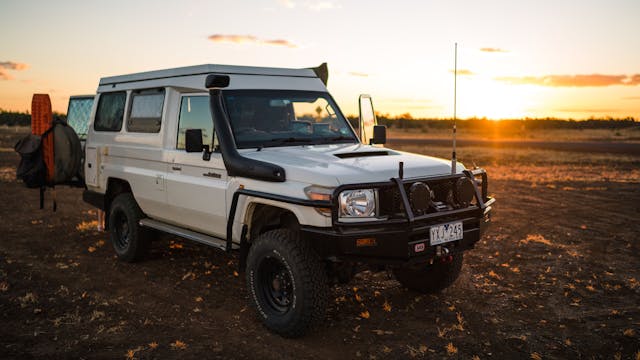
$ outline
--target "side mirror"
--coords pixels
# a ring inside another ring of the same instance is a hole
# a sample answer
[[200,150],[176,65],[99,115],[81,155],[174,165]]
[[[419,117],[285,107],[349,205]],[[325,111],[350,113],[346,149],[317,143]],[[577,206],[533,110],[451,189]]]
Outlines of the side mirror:
[[200,152],[203,150],[202,133],[202,129],[187,129],[185,133],[185,149],[187,153],[196,152]]
[[361,94],[359,98],[359,114],[360,112],[359,125],[360,141],[364,144],[371,144],[374,136],[373,130],[375,125],[377,125],[377,121],[374,110],[372,100],[370,96],[365,94]]
[[373,139],[371,139],[371,144],[385,144],[386,142],[386,126],[382,125],[375,125],[373,129]]

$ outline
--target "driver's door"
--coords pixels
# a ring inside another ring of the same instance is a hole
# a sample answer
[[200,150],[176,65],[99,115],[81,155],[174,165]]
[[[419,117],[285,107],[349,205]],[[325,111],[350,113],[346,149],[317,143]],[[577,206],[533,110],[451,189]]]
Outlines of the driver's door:
[[224,238],[226,226],[226,202],[227,174],[223,161],[221,153],[213,152],[209,161],[202,160],[202,153],[187,153],[185,149],[185,129],[201,129],[203,134],[203,144],[208,144],[212,149],[214,144],[214,129],[209,107],[209,100],[208,95],[182,95],[175,149],[168,151],[168,166],[166,179],[167,193],[167,200],[173,219],[180,225],[196,231]]

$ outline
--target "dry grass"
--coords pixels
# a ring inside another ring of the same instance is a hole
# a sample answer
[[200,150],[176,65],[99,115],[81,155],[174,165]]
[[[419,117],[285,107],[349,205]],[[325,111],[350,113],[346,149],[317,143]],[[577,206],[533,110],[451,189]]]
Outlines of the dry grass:
[[[508,140],[581,141],[629,141],[636,142],[640,141],[640,131],[636,128],[614,129],[590,129],[586,130],[576,129],[556,129],[534,130],[523,129],[507,130],[501,128],[499,122],[495,122],[495,126],[491,126],[484,130],[470,129],[459,130],[457,135],[459,139]],[[387,134],[389,138],[412,138],[421,137],[431,139],[439,139],[451,137],[451,129],[447,128],[439,129],[432,128],[418,129],[405,129],[389,128]]]
[[[534,184],[547,184],[555,182],[621,182],[625,183],[634,182],[640,182],[640,157],[632,155],[601,153],[593,153],[573,152],[533,149],[514,149],[483,147],[459,147],[457,151],[458,159],[468,168],[476,165],[486,169],[493,180],[511,180],[528,181]],[[437,157],[446,159],[451,157],[451,148],[438,146],[404,145],[394,145],[392,149]],[[583,190],[594,190],[582,188],[579,183],[572,187],[564,187],[557,189],[562,191]]]

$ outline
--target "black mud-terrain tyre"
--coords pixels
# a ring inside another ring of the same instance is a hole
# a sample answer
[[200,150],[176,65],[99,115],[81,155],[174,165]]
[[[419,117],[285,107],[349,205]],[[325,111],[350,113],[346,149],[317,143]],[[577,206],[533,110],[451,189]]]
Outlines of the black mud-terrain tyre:
[[295,232],[287,229],[276,229],[264,233],[257,237],[250,248],[247,260],[246,275],[247,288],[259,318],[268,329],[284,337],[293,338],[302,336],[308,331],[324,320],[327,305],[328,287],[327,277],[324,266],[319,257],[307,243],[299,238]]
[[150,230],[140,227],[139,220],[145,217],[131,193],[123,193],[116,196],[111,204],[109,214],[109,224],[111,239],[114,249],[119,259],[126,262],[134,262],[143,258],[149,250],[150,240]]
[[432,265],[427,264],[420,267],[411,267],[397,268],[393,269],[394,276],[403,286],[411,290],[425,294],[438,292],[448,287],[454,283],[459,276],[463,265],[463,253],[457,253],[450,262],[444,263],[436,260]]

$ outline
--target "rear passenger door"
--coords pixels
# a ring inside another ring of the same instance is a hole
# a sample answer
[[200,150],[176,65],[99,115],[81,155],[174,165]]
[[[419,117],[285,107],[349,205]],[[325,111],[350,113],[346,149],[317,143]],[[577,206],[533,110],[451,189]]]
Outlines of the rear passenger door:
[[185,133],[187,129],[201,129],[203,134],[203,144],[208,144],[212,150],[215,146],[215,140],[213,122],[210,111],[208,94],[196,95],[182,95],[180,103],[177,136],[174,149],[168,150],[168,169],[166,178],[168,207],[171,213],[170,222],[174,222],[178,225],[200,232],[224,238],[226,230],[226,202],[227,174],[220,152],[213,152],[209,161],[202,160],[202,153],[186,153],[185,148]]

